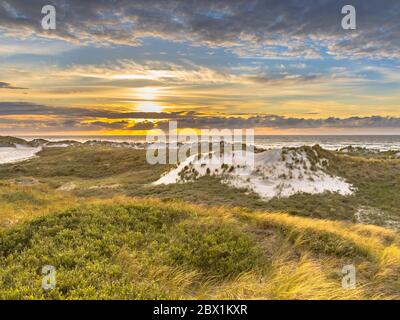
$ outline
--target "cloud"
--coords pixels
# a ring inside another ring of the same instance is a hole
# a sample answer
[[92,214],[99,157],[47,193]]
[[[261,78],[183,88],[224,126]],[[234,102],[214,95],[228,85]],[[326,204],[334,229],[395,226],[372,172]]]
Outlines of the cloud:
[[319,74],[307,74],[303,75],[297,74],[279,74],[271,76],[266,74],[261,74],[259,75],[255,75],[247,76],[247,79],[254,82],[264,84],[269,84],[286,85],[306,83],[313,82],[322,81],[320,80],[327,77]]
[[16,129],[21,128],[32,131],[70,131],[123,130],[146,130],[168,127],[168,121],[177,121],[179,128],[218,129],[268,128],[277,129],[336,129],[340,128],[349,129],[367,128],[372,129],[400,129],[400,117],[379,116],[351,117],[344,118],[332,117],[315,119],[315,118],[288,117],[277,115],[264,114],[235,116],[224,114],[209,115],[198,112],[122,112],[98,109],[68,108],[52,107],[30,103],[0,102],[0,126],[2,130],[12,128]]
[[[357,31],[348,31],[341,29],[341,8],[349,2],[342,0],[323,0],[319,1],[303,0],[204,0],[200,1],[190,0],[181,1],[177,0],[111,0],[83,2],[79,0],[39,0],[35,1],[7,0],[0,5],[0,30],[3,34],[21,38],[25,38],[33,35],[77,43],[93,43],[97,45],[121,44],[138,46],[145,37],[155,37],[173,41],[183,41],[215,47],[225,47],[242,56],[277,57],[295,57],[316,58],[329,54],[338,58],[371,58],[375,59],[390,58],[399,58],[400,39],[398,35],[400,31],[400,4],[398,0],[377,1],[373,0],[351,0],[357,11]],[[50,32],[42,30],[40,10],[43,5],[52,3],[57,9],[57,30]]]
[[128,121],[117,121],[113,122],[99,121],[92,121],[94,122],[84,123],[84,125],[91,127],[98,127],[104,129],[124,129],[128,127],[129,123]]
[[144,122],[139,122],[129,127],[129,130],[149,130],[157,128],[157,124],[149,121],[142,121]]
[[178,119],[186,117],[190,113],[182,111],[174,112],[128,112],[107,110],[98,108],[88,108],[66,107],[55,107],[32,103],[26,102],[0,102],[0,116],[37,116],[43,115],[44,116],[51,116],[71,118],[92,119],[100,118],[115,119],[128,119],[126,118],[135,119]]
[[23,90],[28,88],[25,88],[13,86],[9,83],[5,82],[0,82],[0,89],[4,89],[17,90]]
[[227,128],[231,129],[238,128],[263,128],[286,129],[306,129],[329,128],[400,128],[400,118],[394,117],[373,116],[365,117],[357,117],[339,118],[333,117],[317,119],[298,118],[275,115],[261,115],[246,117],[247,118],[239,117],[207,116],[198,115],[193,117],[188,117],[178,120],[178,126],[182,128],[202,128],[206,129],[217,128]]

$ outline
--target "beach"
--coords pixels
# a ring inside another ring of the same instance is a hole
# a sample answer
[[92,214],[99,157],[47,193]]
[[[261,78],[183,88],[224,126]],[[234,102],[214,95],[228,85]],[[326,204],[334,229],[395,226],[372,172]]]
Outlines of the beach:
[[36,153],[40,152],[42,148],[40,147],[35,148],[31,147],[21,146],[17,145],[16,147],[0,147],[0,164],[11,163],[19,162],[22,161],[27,160],[35,156],[37,154]]

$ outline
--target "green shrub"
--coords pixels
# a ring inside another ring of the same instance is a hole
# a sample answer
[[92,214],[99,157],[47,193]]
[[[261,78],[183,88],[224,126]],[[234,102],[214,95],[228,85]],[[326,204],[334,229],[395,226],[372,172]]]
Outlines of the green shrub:
[[224,277],[237,275],[242,272],[247,271],[253,268],[260,262],[261,256],[260,251],[251,238],[241,230],[234,226],[216,221],[205,223],[196,223],[192,221],[188,221],[181,224],[177,230],[176,238],[171,247],[171,257],[175,263],[191,265],[210,275],[215,275]]
[[[178,210],[162,210],[146,206],[116,206],[94,206],[71,210],[58,214],[43,217],[0,233],[0,298],[14,299],[29,298],[103,298],[165,298],[165,292],[161,285],[157,287],[146,277],[139,283],[132,283],[121,265],[115,258],[123,247],[132,252],[152,250],[154,243],[166,243],[165,232],[175,224],[187,216]],[[41,289],[41,268],[45,265],[53,265],[57,271],[57,288],[47,293]],[[155,248],[155,252],[164,247],[160,246]],[[161,251],[153,259],[163,255]]]

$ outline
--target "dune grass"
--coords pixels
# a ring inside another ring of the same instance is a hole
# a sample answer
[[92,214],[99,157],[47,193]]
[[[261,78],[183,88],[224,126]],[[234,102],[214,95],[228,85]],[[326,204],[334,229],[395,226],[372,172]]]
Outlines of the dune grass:
[[[274,214],[262,212],[251,214],[240,209],[229,209],[216,207],[212,210],[183,202],[166,203],[160,200],[146,199],[131,199],[120,197],[85,205],[79,205],[54,214],[45,215],[5,229],[0,233],[0,253],[3,258],[0,263],[0,298],[13,299],[175,299],[201,298],[242,299],[354,299],[399,298],[400,286],[398,278],[400,261],[399,238],[394,231],[378,227],[289,216],[285,214]],[[54,265],[57,271],[57,284],[55,290],[45,291],[40,287],[42,276],[40,271],[43,265]],[[354,264],[357,268],[357,288],[353,290],[341,288],[341,268],[347,264]]]
[[80,178],[101,178],[116,175],[130,171],[134,171],[139,172],[143,169],[156,168],[156,166],[151,166],[146,163],[144,150],[138,150],[123,148],[119,148],[88,146],[72,146],[67,148],[46,148],[37,154],[37,157],[29,161],[11,164],[7,166],[0,166],[0,176],[4,178],[19,176],[27,173],[32,176],[45,178],[48,177],[66,177],[68,176]]
[[56,191],[48,186],[49,185],[42,184],[35,186],[28,186],[18,185],[8,182],[0,182],[0,229],[11,227],[19,222],[27,221],[31,219],[67,208],[75,203],[79,203],[79,200],[71,194],[61,193]]

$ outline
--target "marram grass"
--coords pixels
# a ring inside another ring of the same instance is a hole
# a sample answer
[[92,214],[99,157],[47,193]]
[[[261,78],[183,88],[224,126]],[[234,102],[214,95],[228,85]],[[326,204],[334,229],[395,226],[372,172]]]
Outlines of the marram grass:
[[[22,187],[20,198],[10,204],[3,200],[2,204],[7,210],[0,217],[0,221],[19,218],[17,222],[3,225],[0,235],[0,299],[398,299],[400,290],[399,274],[400,258],[399,234],[394,231],[379,227],[290,216],[284,213],[248,212],[239,209],[218,207],[212,209],[176,201],[164,202],[160,200],[119,197],[106,200],[86,199],[84,205],[67,197],[58,200],[56,193],[35,191],[29,196],[30,191]],[[45,292],[41,287],[43,265],[53,265],[56,269],[56,288]],[[357,269],[355,289],[342,289],[342,267],[352,263]],[[23,199],[31,196],[40,199],[52,198],[51,204],[41,201],[36,202],[40,213],[33,217],[21,212],[35,212]]]

